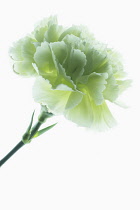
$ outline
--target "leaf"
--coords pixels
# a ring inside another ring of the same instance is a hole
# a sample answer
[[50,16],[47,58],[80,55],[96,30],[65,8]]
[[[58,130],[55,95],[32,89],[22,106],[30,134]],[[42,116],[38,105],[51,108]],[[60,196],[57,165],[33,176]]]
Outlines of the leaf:
[[49,130],[54,127],[57,123],[56,123],[54,124],[53,124],[45,128],[40,130],[35,134],[33,138],[35,138],[41,135]]

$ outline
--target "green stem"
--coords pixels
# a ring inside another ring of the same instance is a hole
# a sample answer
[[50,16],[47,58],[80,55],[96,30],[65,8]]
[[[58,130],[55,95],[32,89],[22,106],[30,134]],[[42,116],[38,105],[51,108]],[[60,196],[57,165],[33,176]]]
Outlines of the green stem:
[[[0,167],[12,156],[24,145],[26,144],[21,140],[7,155],[0,161]],[[30,141],[32,139],[40,127],[42,123],[41,122],[37,122],[33,128],[32,129],[29,139]]]
[[0,162],[0,167],[14,154],[24,145],[26,145],[21,141],[7,154]]
[[[46,119],[52,116],[52,114],[45,111],[44,110],[42,107],[41,112],[41,113],[38,118],[38,121],[33,127],[32,129],[31,126],[28,126],[31,128],[31,132],[29,134],[29,128],[28,128],[26,133],[23,135],[24,137],[6,156],[2,159],[0,161],[0,167],[12,156],[24,145],[27,143],[30,143],[32,138],[33,138],[38,131],[38,130],[42,124],[46,121]],[[29,125],[32,125],[33,117],[32,116],[31,124]]]

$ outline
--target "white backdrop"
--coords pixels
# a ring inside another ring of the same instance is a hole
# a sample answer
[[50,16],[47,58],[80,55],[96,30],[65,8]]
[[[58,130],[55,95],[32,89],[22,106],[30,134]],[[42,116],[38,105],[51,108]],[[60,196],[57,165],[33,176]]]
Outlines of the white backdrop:
[[16,0],[11,1],[5,0],[1,2],[0,11],[0,97],[1,101],[0,106],[0,159],[19,142],[28,125],[33,110],[36,109],[36,118],[39,112],[39,105],[34,102],[32,98],[32,88],[33,80],[20,78],[12,72],[8,51],[13,42],[32,31],[34,24],[43,18],[54,14],[58,15],[59,23],[69,26],[73,24],[86,24],[94,34],[97,39],[106,43],[115,48],[123,54],[125,65],[125,69],[133,80],[133,86],[124,94],[123,99],[130,108],[124,109],[110,104],[111,110],[118,122],[118,126],[104,133],[96,133],[87,131],[66,120],[61,117],[56,117],[49,122],[59,122],[56,127],[30,144],[25,146],[8,161],[0,170],[0,210],[7,210],[11,209],[18,210],[82,210],[140,210],[140,145],[140,107],[140,64],[139,51],[140,47],[139,12],[139,1],[135,0],[131,1],[120,0],[116,1],[112,0],[84,1],[76,0],[67,1],[61,0],[41,1],[26,0],[22,1]]

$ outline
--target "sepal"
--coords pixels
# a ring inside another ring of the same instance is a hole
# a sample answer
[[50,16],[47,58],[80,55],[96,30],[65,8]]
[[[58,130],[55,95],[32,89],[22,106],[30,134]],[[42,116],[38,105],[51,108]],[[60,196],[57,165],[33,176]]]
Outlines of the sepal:
[[22,141],[24,144],[29,143],[30,143],[31,139],[30,141],[30,136],[33,122],[34,115],[35,111],[34,111],[32,115],[30,123],[26,131],[22,137]]

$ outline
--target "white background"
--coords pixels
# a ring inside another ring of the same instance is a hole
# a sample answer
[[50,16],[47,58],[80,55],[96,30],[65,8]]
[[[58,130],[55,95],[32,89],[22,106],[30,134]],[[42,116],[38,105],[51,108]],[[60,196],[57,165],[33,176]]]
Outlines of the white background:
[[25,146],[0,168],[0,210],[8,210],[12,209],[17,210],[81,210],[140,210],[140,112],[140,86],[139,82],[140,78],[140,38],[139,23],[140,17],[138,1],[124,0],[100,0],[92,1],[88,0],[84,1],[76,0],[67,1],[61,0],[41,0],[37,1],[29,0],[20,1],[14,0],[13,1],[3,0],[0,6],[0,159],[19,142],[29,123],[32,111],[36,109],[36,119],[39,112],[39,105],[34,102],[32,98],[32,88],[33,80],[20,78],[13,73],[8,53],[9,48],[13,42],[17,40],[33,30],[34,24],[41,19],[54,14],[58,15],[59,23],[69,26],[73,24],[82,24],[87,25],[94,34],[97,39],[106,43],[115,48],[122,53],[124,58],[125,70],[133,80],[133,86],[124,94],[123,98],[129,109],[123,109],[114,105],[110,105],[111,110],[118,122],[118,126],[104,133],[89,132],[60,117],[56,117],[47,123],[58,121],[59,123],[55,128],[39,138],[34,140],[31,144]]

